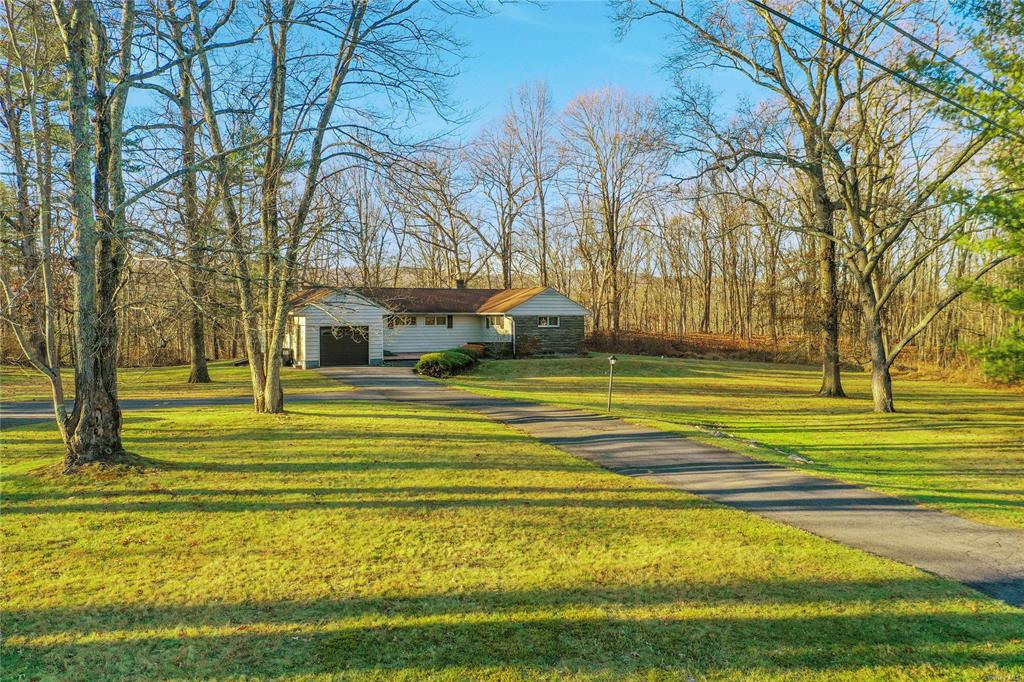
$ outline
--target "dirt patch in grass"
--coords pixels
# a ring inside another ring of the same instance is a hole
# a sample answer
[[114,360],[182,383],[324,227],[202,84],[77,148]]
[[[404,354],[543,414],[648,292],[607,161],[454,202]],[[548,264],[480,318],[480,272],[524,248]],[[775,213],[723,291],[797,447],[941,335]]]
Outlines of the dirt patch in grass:
[[143,475],[149,471],[169,468],[166,463],[144,457],[128,451],[123,451],[108,460],[79,465],[70,469],[65,467],[63,460],[51,463],[29,471],[27,475],[55,485],[73,478],[76,484],[91,483],[105,483]]

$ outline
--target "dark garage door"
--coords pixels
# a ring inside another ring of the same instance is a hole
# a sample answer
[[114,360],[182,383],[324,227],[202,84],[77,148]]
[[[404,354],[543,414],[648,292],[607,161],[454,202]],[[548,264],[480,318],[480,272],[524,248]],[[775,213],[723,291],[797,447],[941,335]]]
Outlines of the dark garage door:
[[337,326],[339,327],[320,327],[320,366],[369,365],[368,327]]

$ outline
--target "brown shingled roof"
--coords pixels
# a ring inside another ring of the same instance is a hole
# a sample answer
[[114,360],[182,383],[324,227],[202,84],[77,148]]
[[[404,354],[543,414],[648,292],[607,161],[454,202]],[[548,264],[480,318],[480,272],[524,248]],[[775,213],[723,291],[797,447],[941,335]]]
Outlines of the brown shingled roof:
[[[387,308],[398,312],[421,313],[495,313],[506,312],[544,291],[544,287],[514,289],[482,289],[416,288],[355,288],[351,290]],[[295,308],[320,302],[332,293],[343,289],[327,287],[311,287],[298,292],[291,298],[291,306]]]
[[323,300],[330,294],[338,290],[332,287],[317,286],[313,287],[308,287],[297,292],[291,297],[289,303],[291,308],[296,308],[317,303]]

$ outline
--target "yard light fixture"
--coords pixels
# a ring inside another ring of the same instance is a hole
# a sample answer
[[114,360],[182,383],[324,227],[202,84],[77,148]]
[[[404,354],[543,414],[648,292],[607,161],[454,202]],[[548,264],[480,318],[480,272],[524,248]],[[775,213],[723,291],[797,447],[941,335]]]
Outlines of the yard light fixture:
[[608,357],[609,367],[609,376],[607,400],[607,411],[611,412],[614,369],[617,359],[613,354]]

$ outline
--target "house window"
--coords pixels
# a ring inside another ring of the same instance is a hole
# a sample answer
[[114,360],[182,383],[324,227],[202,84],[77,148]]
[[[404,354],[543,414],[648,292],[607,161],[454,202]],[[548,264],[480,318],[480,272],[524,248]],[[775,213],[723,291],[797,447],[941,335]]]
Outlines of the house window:
[[504,316],[487,316],[485,319],[485,324],[486,328],[494,328],[500,330],[502,329],[504,322]]
[[538,327],[560,327],[560,320],[558,316],[539,316],[538,319]]
[[407,315],[390,315],[387,320],[387,326],[390,328],[405,326],[416,326],[416,317]]
[[424,317],[424,326],[437,326],[448,327],[448,315],[429,315]]

